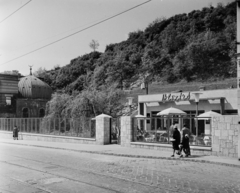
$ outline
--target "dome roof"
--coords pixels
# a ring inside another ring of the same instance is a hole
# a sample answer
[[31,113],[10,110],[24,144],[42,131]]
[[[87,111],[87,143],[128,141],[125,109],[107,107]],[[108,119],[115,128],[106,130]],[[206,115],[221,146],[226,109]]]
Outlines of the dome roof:
[[42,99],[49,99],[51,98],[52,90],[50,86],[44,82],[32,75],[31,75],[21,78],[18,84],[18,89],[21,94],[24,98]]

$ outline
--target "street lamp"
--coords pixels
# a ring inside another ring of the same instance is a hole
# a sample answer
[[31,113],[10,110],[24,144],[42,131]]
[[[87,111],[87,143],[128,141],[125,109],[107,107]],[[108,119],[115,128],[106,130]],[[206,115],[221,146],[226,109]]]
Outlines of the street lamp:
[[128,101],[129,111],[131,111],[131,107],[133,102],[134,97],[127,97]]
[[145,78],[144,81],[141,85],[141,89],[146,89],[146,94],[148,94],[148,82]]
[[201,94],[203,93],[191,93],[194,94],[196,106],[196,116],[195,114],[196,122],[196,136],[198,136],[198,118],[197,120],[198,112],[198,106],[200,95]]

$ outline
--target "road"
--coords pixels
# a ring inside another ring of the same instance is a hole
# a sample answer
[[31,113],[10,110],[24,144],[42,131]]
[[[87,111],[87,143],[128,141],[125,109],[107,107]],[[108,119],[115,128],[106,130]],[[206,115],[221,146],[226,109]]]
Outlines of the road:
[[0,193],[75,193],[89,193],[111,193],[115,192],[128,193],[142,193],[140,192],[153,193],[157,192],[162,193],[183,192],[200,193],[240,193],[240,168],[238,167],[219,165],[215,164],[186,161],[178,159],[174,160],[135,158],[111,156],[87,153],[82,153],[70,151],[26,146],[21,146],[1,143],[0,148]]

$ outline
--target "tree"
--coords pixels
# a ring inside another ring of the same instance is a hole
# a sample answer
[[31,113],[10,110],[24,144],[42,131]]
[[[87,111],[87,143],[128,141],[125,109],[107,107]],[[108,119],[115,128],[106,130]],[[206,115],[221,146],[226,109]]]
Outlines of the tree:
[[44,74],[46,73],[46,69],[41,67],[39,69],[33,72],[33,75],[37,77],[39,77]]
[[91,49],[93,49],[94,52],[98,49],[99,45],[98,41],[96,40],[92,40],[89,45]]
[[46,108],[46,118],[62,118],[60,119],[69,118],[93,117],[99,114],[104,113],[116,117],[121,115],[121,111],[123,108],[123,104],[122,102],[125,98],[125,94],[123,90],[117,89],[117,85],[107,85],[97,89],[93,87],[87,88],[81,92],[74,92],[70,95],[65,93],[57,93],[53,94],[52,99],[47,103]]
[[61,118],[61,119],[65,118],[69,118],[69,108],[68,108],[72,102],[73,98],[74,97],[67,94],[61,93],[54,93],[51,100],[49,101],[48,102],[46,106],[46,112],[47,118]]
[[135,65],[130,62],[129,63],[128,57],[129,59],[129,54],[126,52],[125,52],[118,50],[118,51],[114,59],[108,62],[107,74],[108,76],[106,82],[110,83],[114,83],[118,84],[118,87],[122,90],[124,89],[125,85],[129,85],[128,84],[127,82],[131,80],[131,79],[135,74],[135,69],[136,71]]
[[166,17],[162,17],[164,16],[156,18],[153,22],[151,22],[148,26],[148,28],[150,28],[160,23],[161,23],[161,22],[166,20]]
[[59,70],[61,68],[59,64],[55,65],[54,66],[54,70]]
[[[77,109],[90,109],[93,112],[89,112],[94,116],[96,116],[102,113],[110,115],[113,117],[121,116],[121,110],[122,110],[124,106],[122,102],[125,98],[125,92],[117,88],[117,85],[113,84],[114,85],[110,85],[102,86],[102,87],[98,89],[94,88],[89,88],[80,93],[75,99],[74,102],[74,107],[72,110],[72,116],[76,115],[78,111]],[[78,108],[78,106],[81,106],[81,108]]]
[[38,70],[33,73],[33,75],[37,77],[46,83],[50,86],[51,86],[52,89],[55,89],[55,86],[54,81],[56,77],[57,74],[57,70],[54,70],[48,71],[44,68],[40,67]]
[[206,80],[214,77],[219,78],[225,77],[226,78],[231,76],[231,69],[229,53],[230,48],[227,39],[224,35],[220,33],[216,33],[208,31],[201,34],[184,49],[177,54],[174,60],[174,73],[181,79],[186,79],[189,81],[196,78],[197,79]]

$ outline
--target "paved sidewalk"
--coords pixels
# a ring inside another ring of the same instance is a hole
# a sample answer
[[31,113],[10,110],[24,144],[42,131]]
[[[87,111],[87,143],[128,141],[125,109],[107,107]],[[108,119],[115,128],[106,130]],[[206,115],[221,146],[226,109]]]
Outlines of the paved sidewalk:
[[204,162],[231,166],[240,167],[240,161],[236,158],[225,157],[213,156],[209,156],[193,155],[188,158],[179,158],[179,156],[175,156],[175,158],[171,158],[170,155],[173,153],[169,151],[155,150],[136,148],[124,147],[115,144],[111,145],[100,145],[82,144],[68,143],[52,142],[40,141],[22,140],[0,139],[0,143],[19,145],[30,146],[45,148],[49,148],[65,150],[76,151],[81,152],[101,154],[117,156],[136,157],[142,158],[161,159],[181,159],[187,161]]

